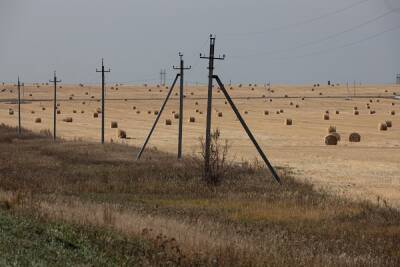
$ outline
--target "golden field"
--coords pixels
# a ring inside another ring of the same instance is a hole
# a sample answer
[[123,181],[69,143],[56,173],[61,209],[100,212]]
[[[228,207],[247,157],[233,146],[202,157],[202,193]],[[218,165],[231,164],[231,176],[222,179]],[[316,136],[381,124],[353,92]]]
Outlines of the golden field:
[[[394,91],[400,96],[400,87],[393,85],[357,85],[355,96],[352,85],[348,90],[346,85],[336,85],[335,87],[306,85],[299,86],[285,85],[274,85],[269,89],[261,85],[243,86],[234,85],[227,88],[256,138],[266,153],[273,165],[289,167],[297,179],[307,179],[316,185],[336,194],[343,195],[354,198],[366,198],[374,201],[379,197],[386,199],[393,206],[400,207],[400,101],[394,98]],[[144,86],[116,85],[107,85],[106,104],[106,140],[136,146],[141,146],[156,117],[154,111],[158,110],[169,89],[152,85]],[[97,85],[62,85],[58,90],[59,115],[57,121],[58,136],[68,139],[79,139],[96,142],[100,140],[101,113],[97,119],[92,116],[100,106],[101,87]],[[250,141],[217,87],[215,87],[213,105],[213,127],[221,130],[222,138],[229,140],[234,160],[252,160],[258,157],[257,152]],[[52,130],[53,108],[53,85],[27,85],[23,87],[22,127],[36,131],[47,129]],[[186,86],[185,90],[184,117],[184,154],[199,153],[199,138],[205,134],[205,124],[207,88],[203,86]],[[178,112],[178,88],[176,87],[155,131],[149,145],[168,152],[176,153],[178,121],[172,112]],[[12,126],[17,126],[18,109],[15,100],[18,91],[16,85],[4,85],[0,94],[0,122]],[[326,146],[324,140],[331,125],[336,127],[342,139],[337,146]],[[117,139],[117,130],[110,127],[112,121],[118,122],[118,128],[127,131],[128,139]],[[361,135],[361,143],[350,143],[348,137],[354,131]],[[386,131],[379,131],[378,124],[389,120],[394,125]],[[293,125],[287,127],[283,122],[288,118],[293,119]],[[73,123],[62,122],[65,117],[73,117]],[[354,115],[353,107],[358,107],[360,115]],[[324,120],[323,115],[329,110],[329,120]],[[166,119],[172,119],[172,126],[165,125]],[[189,117],[195,117],[195,123],[189,122]],[[35,118],[41,118],[41,123],[35,123]],[[375,110],[376,114],[371,115],[369,110]],[[14,115],[9,115],[9,109],[14,111]],[[222,112],[222,117],[218,117],[218,112]],[[280,109],[284,113],[277,114]]]

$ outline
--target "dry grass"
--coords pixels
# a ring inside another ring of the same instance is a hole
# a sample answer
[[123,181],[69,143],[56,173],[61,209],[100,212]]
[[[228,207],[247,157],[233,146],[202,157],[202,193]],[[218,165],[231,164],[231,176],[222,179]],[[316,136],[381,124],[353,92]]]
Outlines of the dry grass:
[[260,163],[231,164],[225,169],[224,178],[217,187],[208,185],[202,179],[202,164],[195,158],[190,157],[182,161],[176,161],[174,156],[152,150],[147,152],[142,161],[135,161],[132,155],[138,152],[136,148],[113,144],[101,145],[76,142],[50,141],[44,136],[38,136],[24,130],[21,140],[16,138],[16,129],[0,126],[0,207],[15,212],[30,214],[48,219],[92,227],[106,228],[128,236],[142,236],[164,247],[163,253],[172,258],[175,265],[218,265],[222,266],[309,265],[333,266],[350,265],[398,265],[400,261],[398,246],[400,239],[400,213],[387,206],[386,202],[379,200],[378,204],[363,202],[352,202],[315,191],[310,184],[297,182],[289,176],[287,171],[278,169],[285,183],[281,186],[276,184]]

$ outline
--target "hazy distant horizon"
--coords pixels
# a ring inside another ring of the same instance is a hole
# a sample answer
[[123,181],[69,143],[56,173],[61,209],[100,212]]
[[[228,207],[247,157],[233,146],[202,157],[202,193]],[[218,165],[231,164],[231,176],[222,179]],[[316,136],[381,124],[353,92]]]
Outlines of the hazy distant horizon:
[[18,74],[24,82],[49,82],[55,69],[65,84],[99,84],[101,77],[95,70],[101,66],[101,58],[104,57],[106,67],[112,68],[106,82],[130,84],[158,83],[160,69],[166,69],[169,81],[176,74],[171,65],[179,65],[178,52],[183,52],[186,64],[194,68],[186,74],[187,82],[207,83],[207,61],[199,59],[199,53],[208,53],[208,34],[216,34],[216,54],[226,54],[226,60],[216,62],[216,71],[226,83],[244,83],[303,84],[324,83],[328,80],[344,84],[356,81],[365,84],[395,84],[395,75],[400,72],[400,1],[396,0],[306,0],[293,2],[289,0],[264,1],[260,0],[241,1],[237,0],[203,1],[175,0],[132,1],[76,0],[65,1],[55,0],[3,0],[0,4],[0,31],[2,38],[0,45],[0,81],[15,83]]

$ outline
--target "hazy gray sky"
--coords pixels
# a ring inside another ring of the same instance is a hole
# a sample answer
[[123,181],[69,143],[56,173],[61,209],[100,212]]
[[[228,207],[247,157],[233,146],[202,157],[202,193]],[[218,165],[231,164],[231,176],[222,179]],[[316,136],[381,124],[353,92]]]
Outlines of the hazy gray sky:
[[216,71],[224,81],[242,82],[303,83],[324,82],[329,79],[338,82],[358,80],[367,83],[394,83],[396,73],[400,73],[400,0],[240,0],[106,0],[0,0],[0,81],[14,81],[19,74],[25,82],[45,82],[51,78],[54,69],[65,83],[92,83],[100,81],[100,75],[94,72],[104,56],[106,65],[113,70],[107,77],[109,82],[158,83],[160,68],[166,68],[170,80],[175,73],[170,66],[178,64],[178,51],[184,52],[186,64],[193,66],[193,70],[187,73],[187,80],[205,83],[207,79],[207,61],[199,59],[199,52],[208,53],[208,37],[210,33],[216,34],[216,54],[226,54],[226,61],[216,62]]

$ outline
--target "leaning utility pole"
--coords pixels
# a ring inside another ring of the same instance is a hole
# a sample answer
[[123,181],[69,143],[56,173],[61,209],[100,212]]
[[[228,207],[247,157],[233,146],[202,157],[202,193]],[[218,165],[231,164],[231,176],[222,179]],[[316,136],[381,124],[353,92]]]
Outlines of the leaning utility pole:
[[237,118],[241,124],[248,136],[256,148],[259,154],[269,169],[274,179],[279,183],[281,183],[281,180],[265,154],[257,142],[255,138],[234,103],[224,85],[220,79],[218,75],[213,75],[214,63],[215,58],[219,60],[225,59],[225,55],[222,57],[214,57],[215,41],[215,37],[210,34],[210,52],[209,57],[202,56],[200,53],[200,58],[204,58],[209,60],[209,77],[208,94],[207,117],[206,136],[205,159],[205,163],[204,167],[205,171],[205,178],[210,182],[214,182],[211,179],[210,158],[211,128],[212,97],[213,79],[215,79],[224,95],[231,107]]
[[56,71],[54,71],[54,77],[53,81],[51,80],[48,82],[53,82],[54,84],[54,93],[53,117],[53,139],[56,140],[56,122],[57,114],[56,116],[57,102],[56,98],[57,96],[57,83],[61,82],[61,80],[57,80],[56,73]]
[[183,114],[184,114],[183,110],[184,90],[184,70],[190,70],[192,66],[187,67],[184,67],[183,53],[179,53],[180,61],[180,67],[177,67],[173,66],[173,69],[178,70],[180,70],[180,97],[179,118],[179,124],[178,145],[178,159],[182,159],[182,144],[183,118]]
[[108,73],[112,71],[110,69],[106,70],[105,71],[104,65],[104,61],[102,58],[102,65],[101,70],[98,70],[96,67],[96,72],[101,72],[102,74],[102,106],[101,111],[102,117],[101,140],[101,144],[104,144],[105,120],[105,73]]
[[21,87],[19,76],[18,77],[18,84],[17,82],[18,90],[18,133],[19,137],[21,134],[21,130],[22,132],[21,127],[21,98],[20,85]]
[[211,134],[211,129],[212,107],[212,96],[213,82],[214,60],[222,60],[226,59],[224,54],[223,57],[214,57],[215,45],[215,36],[210,35],[210,44],[209,57],[204,56],[200,53],[200,58],[209,60],[209,65],[208,69],[209,69],[208,92],[207,107],[206,126],[206,130],[205,153],[205,162],[204,169],[206,178],[209,178],[210,170],[210,156]]

